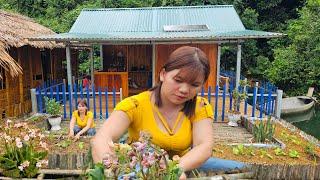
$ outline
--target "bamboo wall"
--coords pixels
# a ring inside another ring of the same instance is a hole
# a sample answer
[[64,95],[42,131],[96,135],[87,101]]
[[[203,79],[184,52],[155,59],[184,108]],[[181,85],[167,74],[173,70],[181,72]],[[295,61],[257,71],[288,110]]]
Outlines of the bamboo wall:
[[[15,59],[21,66],[23,70],[23,74],[17,77],[13,78],[7,72],[5,77],[6,87],[5,89],[0,90],[0,119],[7,117],[17,117],[29,112],[31,112],[31,104],[30,89],[36,87],[40,85],[44,82],[44,77],[41,56],[40,49],[28,46],[24,46],[19,48],[13,48],[9,49],[9,53],[13,59]],[[64,49],[60,49],[55,51],[50,50],[46,50],[50,56],[55,61],[51,61],[48,68],[51,68],[52,64],[56,64],[51,71],[52,77],[56,77],[61,76],[62,63],[62,59],[64,59]]]

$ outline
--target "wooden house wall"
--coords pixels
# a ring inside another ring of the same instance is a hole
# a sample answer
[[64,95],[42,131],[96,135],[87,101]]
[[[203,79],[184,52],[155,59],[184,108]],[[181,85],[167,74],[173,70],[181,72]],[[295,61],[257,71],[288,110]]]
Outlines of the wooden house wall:
[[[0,119],[7,117],[16,117],[22,115],[26,113],[31,112],[31,102],[30,89],[36,87],[40,85],[44,82],[43,75],[43,70],[40,52],[40,49],[28,46],[24,46],[19,48],[10,48],[9,53],[13,59],[15,59],[21,66],[23,70],[23,74],[17,77],[13,78],[6,71],[6,76],[5,80],[7,88],[0,90]],[[61,63],[57,62],[52,70],[58,75],[62,71],[57,71],[62,69],[62,58],[60,61]],[[58,59],[57,54],[52,52],[53,59]],[[60,57],[63,57],[63,54],[60,54]]]
[[176,49],[180,47],[185,45],[197,47],[199,48],[207,55],[210,62],[210,67],[211,71],[208,79],[205,85],[205,89],[209,86],[215,87],[216,85],[216,81],[217,61],[217,51],[218,45],[216,44],[169,44],[171,45],[163,44],[158,44],[160,45],[156,45],[156,59],[155,74],[155,78],[157,82],[158,80],[159,73],[161,69],[161,68],[165,63],[168,59],[170,54]]

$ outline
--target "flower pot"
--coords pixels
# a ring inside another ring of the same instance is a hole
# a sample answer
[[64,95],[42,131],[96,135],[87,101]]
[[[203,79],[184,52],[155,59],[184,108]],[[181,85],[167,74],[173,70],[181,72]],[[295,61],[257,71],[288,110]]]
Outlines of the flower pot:
[[61,125],[61,118],[62,120],[61,116],[55,116],[53,117],[48,117],[48,120],[51,126],[51,130],[50,128],[51,131],[56,131],[61,129],[60,123]]
[[228,121],[229,119],[228,125],[230,126],[237,127],[238,125],[238,123],[237,123],[241,118],[241,114],[228,114]]

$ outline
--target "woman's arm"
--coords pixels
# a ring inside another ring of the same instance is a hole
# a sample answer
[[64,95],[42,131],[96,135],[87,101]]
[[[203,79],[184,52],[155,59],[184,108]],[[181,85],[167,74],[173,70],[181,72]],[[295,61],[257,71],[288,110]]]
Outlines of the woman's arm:
[[90,129],[93,122],[93,118],[91,117],[89,117],[87,123],[87,125],[83,128],[82,129],[82,130],[77,133],[76,137],[77,139],[80,138],[81,135],[88,131],[88,129]]
[[114,142],[118,140],[121,136],[126,131],[130,124],[130,121],[126,113],[122,111],[114,111],[111,115],[104,123],[97,133],[92,139],[91,141],[92,149],[92,156],[95,163],[101,162],[103,158],[106,153],[112,153],[112,149],[110,149],[110,145]]
[[212,153],[213,143],[213,128],[212,119],[206,118],[208,119],[201,120],[197,122],[193,123],[193,148],[181,158],[179,162],[179,166],[185,171],[188,171],[197,168],[203,164],[207,159],[211,157]]
[[69,127],[69,136],[72,137],[74,136],[74,127],[76,120],[76,119],[72,114],[72,116]]

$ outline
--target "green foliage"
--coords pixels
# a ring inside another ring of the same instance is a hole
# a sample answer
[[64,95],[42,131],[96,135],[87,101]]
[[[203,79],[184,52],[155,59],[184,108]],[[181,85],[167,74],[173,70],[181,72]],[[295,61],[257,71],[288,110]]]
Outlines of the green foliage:
[[276,148],[274,151],[276,156],[284,156],[287,154],[280,148]]
[[271,141],[275,132],[275,126],[273,122],[271,121],[271,117],[268,117],[267,121],[265,122],[262,121],[258,124],[254,124],[253,128],[253,132],[254,138],[256,142],[262,142]]
[[297,19],[290,22],[287,32],[290,45],[289,46],[275,49],[275,61],[273,62],[271,67],[268,71],[268,77],[282,89],[290,95],[305,94],[309,86],[315,86],[317,89],[320,82],[320,68],[319,70],[320,62],[319,58],[320,54],[320,0],[308,0],[306,4],[299,12],[300,17]]
[[63,140],[55,145],[57,145],[57,146],[62,148],[66,148],[70,146],[72,142],[70,139],[67,139]]
[[2,169],[2,174],[8,177],[19,178],[26,177],[31,178],[37,175],[39,168],[44,164],[49,163],[44,159],[47,155],[47,150],[46,143],[41,141],[44,136],[40,133],[38,129],[33,129],[28,127],[27,123],[19,123],[13,124],[9,119],[4,127],[0,127],[0,138],[4,144],[4,151],[0,155],[0,169]]
[[261,149],[260,152],[260,158],[268,157],[269,159],[273,159],[273,156],[268,153],[265,149]]
[[88,180],[105,180],[106,178],[104,174],[104,165],[102,163],[98,163],[94,165],[94,169],[89,171],[86,175]]
[[51,99],[47,97],[44,97],[45,103],[46,113],[52,116],[60,116],[61,114],[61,109],[62,107],[59,102],[54,99],[55,98]]
[[300,156],[299,157],[299,152],[295,150],[289,150],[289,157],[294,158],[299,158]]
[[246,79],[244,80],[240,80],[239,84],[242,89],[238,90],[238,88],[236,88],[232,91],[233,103],[232,108],[233,106],[232,111],[235,113],[239,113],[238,108],[240,105],[240,103],[248,97],[246,91],[244,91],[245,88],[248,84]]
[[245,153],[245,149],[243,144],[240,144],[235,147],[233,147],[232,151],[233,149],[233,154],[238,155],[244,155]]
[[[83,61],[83,62],[79,64],[79,75],[82,76],[90,74],[91,65],[91,61],[88,59],[84,60]],[[101,63],[101,58],[95,56],[94,59],[94,69],[100,69],[102,68]]]
[[317,156],[315,150],[315,144],[313,143],[308,142],[304,148],[304,151],[309,155],[313,157],[316,157]]

